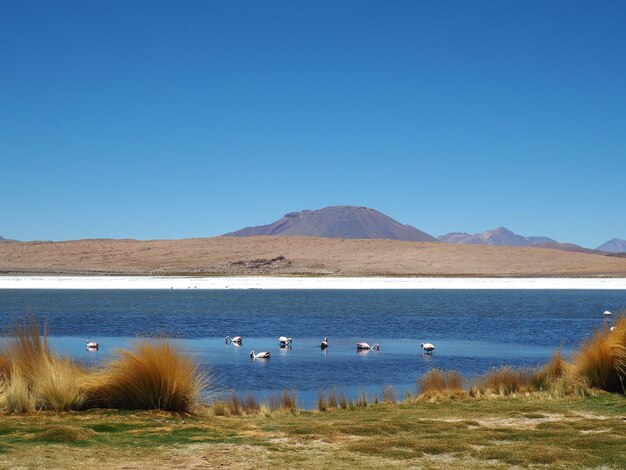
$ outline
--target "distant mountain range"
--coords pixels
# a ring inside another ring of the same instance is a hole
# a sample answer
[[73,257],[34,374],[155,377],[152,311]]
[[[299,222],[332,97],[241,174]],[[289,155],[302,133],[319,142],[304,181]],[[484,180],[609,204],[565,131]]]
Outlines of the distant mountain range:
[[621,253],[626,252],[626,240],[617,238],[613,238],[615,239],[610,240],[599,247],[598,246],[598,250],[613,253]]
[[[463,244],[490,245],[493,246],[531,246],[535,244],[528,238],[516,234],[504,227],[497,227],[497,228],[472,235],[466,233],[454,232],[438,237],[439,240],[446,243]],[[533,237],[539,239],[546,239],[546,237]]]
[[526,237],[516,234],[504,227],[497,227],[497,228],[472,235],[465,233],[454,232],[438,237],[439,240],[446,243],[463,244],[472,244],[492,246],[505,246],[534,247],[557,249],[566,251],[590,253],[598,253],[599,251],[586,248],[570,243],[560,243],[550,238],[543,236],[534,236]]
[[390,239],[395,240],[440,242],[456,244],[471,244],[491,246],[510,246],[547,248],[586,253],[615,253],[626,252],[626,241],[616,238],[604,244],[595,250],[568,243],[561,243],[544,236],[523,236],[515,233],[504,227],[499,227],[479,233],[473,234],[454,232],[436,238],[412,226],[403,224],[371,208],[351,206],[332,206],[317,210],[306,210],[288,213],[278,220],[270,224],[245,228],[222,235],[237,237],[266,236],[303,236],[352,239]]
[[[245,228],[222,235],[234,237],[273,236],[302,236],[353,239],[383,239],[425,242],[440,242],[452,244],[467,244],[491,246],[534,247],[576,252],[626,256],[626,240],[618,238],[610,240],[594,250],[570,243],[562,243],[545,236],[524,236],[517,234],[502,226],[475,234],[460,232],[452,232],[436,238],[410,225],[403,224],[374,209],[354,206],[332,206],[317,210],[307,210],[287,213],[281,218],[270,224]],[[20,243],[0,236],[0,243],[11,242]]]
[[317,210],[307,210],[287,213],[280,219],[268,225],[249,227],[233,232],[225,234],[224,236],[242,237],[271,235],[294,236],[303,236],[356,239],[387,239],[409,241],[422,241],[437,242],[436,238],[409,225],[402,224],[376,210],[364,207],[346,206],[332,206]]

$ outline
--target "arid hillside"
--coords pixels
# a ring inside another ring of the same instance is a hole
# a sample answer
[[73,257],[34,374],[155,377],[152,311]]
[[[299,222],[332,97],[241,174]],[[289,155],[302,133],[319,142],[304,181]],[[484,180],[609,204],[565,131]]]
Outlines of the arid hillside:
[[355,240],[301,237],[254,237],[248,238],[219,237],[199,239],[139,241],[102,239],[55,242],[0,243],[0,273],[119,274],[173,275],[180,274],[215,275],[238,275],[245,274],[370,276],[378,275],[435,276],[626,276],[626,258],[525,247],[502,247],[379,240]]

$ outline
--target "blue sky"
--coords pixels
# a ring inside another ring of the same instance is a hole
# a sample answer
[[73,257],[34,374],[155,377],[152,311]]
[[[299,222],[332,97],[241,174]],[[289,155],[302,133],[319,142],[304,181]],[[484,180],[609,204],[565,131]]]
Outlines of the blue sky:
[[0,1],[0,192],[0,236],[25,240],[105,237],[150,239],[213,236],[245,226],[269,223],[289,211],[343,204],[365,205],[437,236],[450,231],[476,232],[502,225],[524,235],[542,235],[594,247],[613,237],[626,238],[626,2],[464,1],[283,1],[92,2]]

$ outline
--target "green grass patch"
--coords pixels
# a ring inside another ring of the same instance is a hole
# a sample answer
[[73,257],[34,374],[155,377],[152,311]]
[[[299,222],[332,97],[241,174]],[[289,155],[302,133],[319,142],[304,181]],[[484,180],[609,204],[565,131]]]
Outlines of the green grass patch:
[[220,416],[188,416],[156,411],[133,412],[109,410],[78,413],[37,413],[5,416],[0,427],[2,464],[11,467],[29,467],[39,458],[53,466],[63,466],[64,461],[79,461],[101,467],[113,468],[146,466],[158,461],[176,460],[181,466],[230,465],[234,460],[247,467],[317,468],[328,465],[351,467],[366,465],[391,468],[424,467],[441,468],[441,462],[460,468],[474,468],[483,466],[510,467],[586,468],[591,467],[625,468],[626,448],[626,400],[623,396],[602,394],[596,397],[559,399],[545,399],[539,396],[480,399],[466,398],[437,403],[384,404],[321,412],[275,412],[268,415]]

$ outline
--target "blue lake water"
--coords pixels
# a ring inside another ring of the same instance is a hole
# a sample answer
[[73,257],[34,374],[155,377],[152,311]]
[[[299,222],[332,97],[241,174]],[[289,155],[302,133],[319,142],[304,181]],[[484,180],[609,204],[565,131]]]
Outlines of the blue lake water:
[[[32,314],[47,322],[53,348],[88,364],[95,364],[110,357],[116,348],[130,346],[137,336],[164,334],[175,337],[205,365],[211,367],[217,375],[220,389],[234,388],[241,394],[252,392],[261,397],[288,388],[296,388],[302,406],[313,406],[319,389],[338,387],[351,397],[360,392],[379,393],[386,384],[394,385],[401,395],[405,390],[416,392],[415,379],[431,368],[456,369],[470,377],[499,365],[532,366],[542,363],[560,346],[567,352],[607,320],[601,315],[604,310],[617,311],[626,305],[626,291],[484,290],[442,290],[300,291],[242,290],[238,291],[114,290],[0,290],[0,328],[8,328],[12,320]],[[381,344],[380,351],[356,353],[355,344],[359,341]],[[271,359],[250,361],[249,350],[271,351]],[[421,354],[420,342],[433,342],[437,348],[431,357]],[[225,345],[225,335],[244,337],[243,347]],[[282,335],[293,338],[292,349],[279,349],[277,338]],[[102,345],[98,352],[88,352],[83,348],[86,340],[96,340]],[[320,350],[319,344],[324,335],[329,338],[330,346],[326,352]]]

